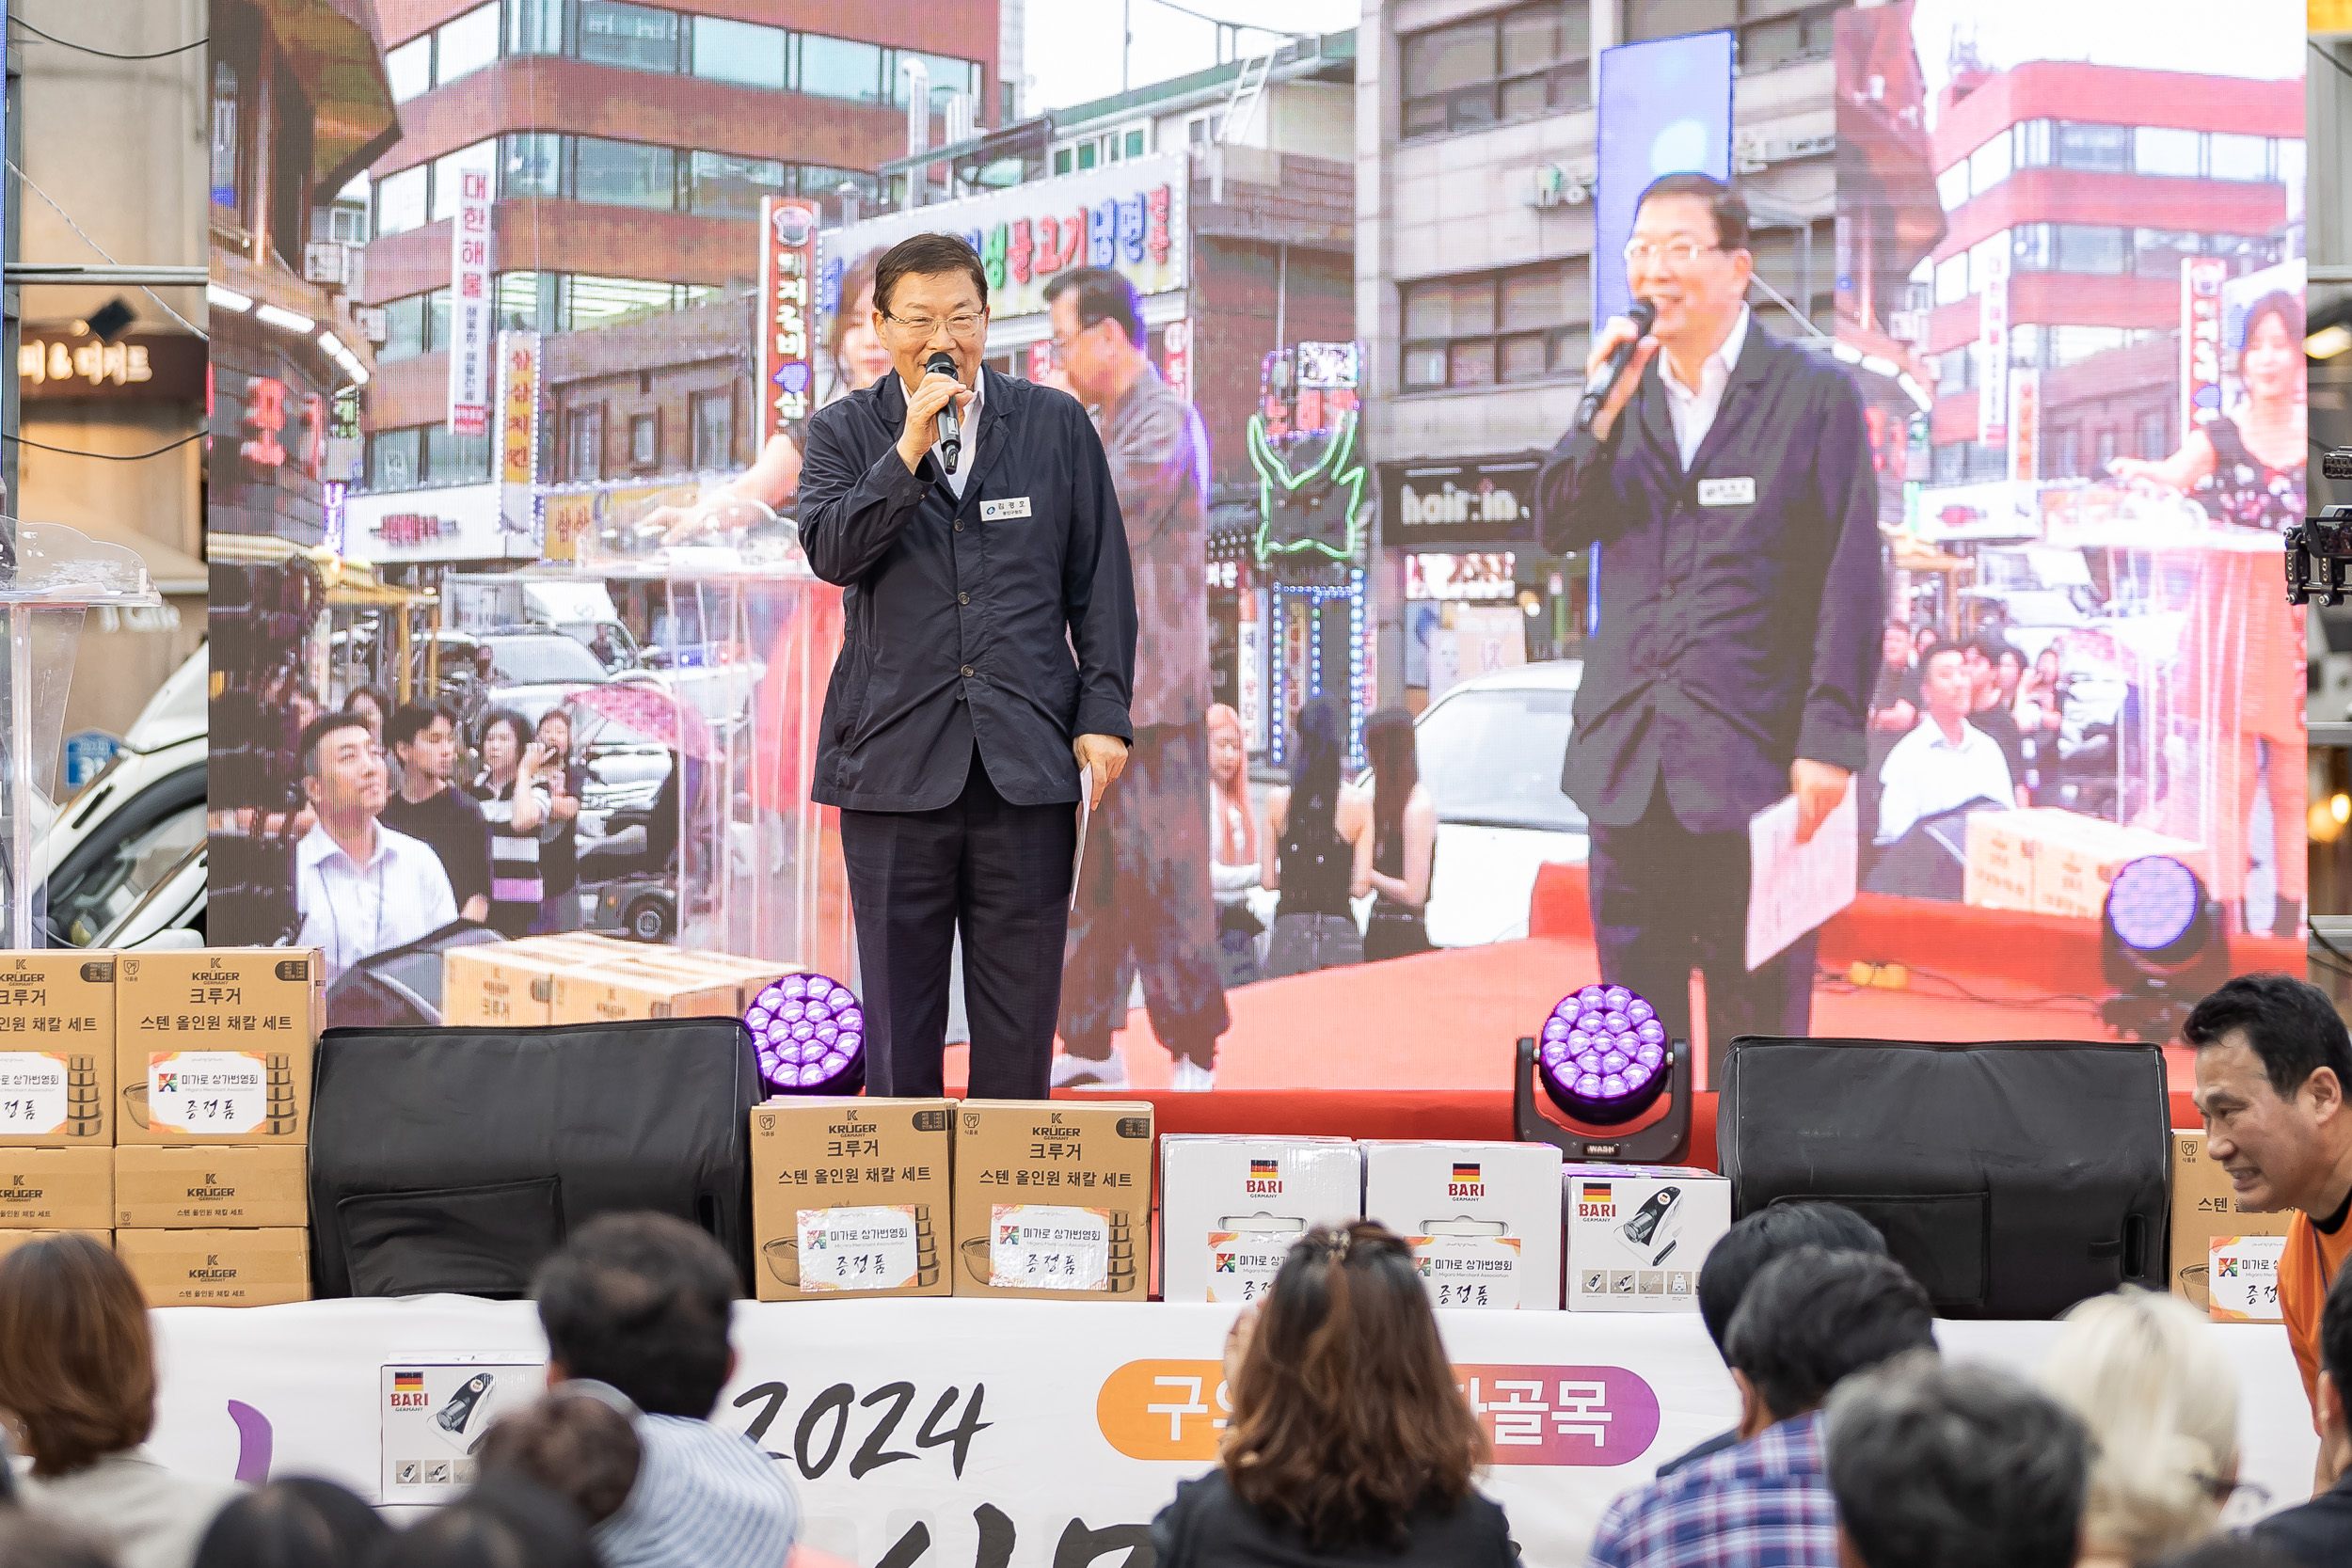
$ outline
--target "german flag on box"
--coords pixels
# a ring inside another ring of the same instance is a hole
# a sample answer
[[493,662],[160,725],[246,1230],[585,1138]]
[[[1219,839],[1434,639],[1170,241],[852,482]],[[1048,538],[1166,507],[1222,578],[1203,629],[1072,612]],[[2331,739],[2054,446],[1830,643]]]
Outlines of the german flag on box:
[[1253,1180],[1279,1180],[1279,1164],[1278,1159],[1253,1159],[1249,1163],[1249,1179]]
[[1481,1165],[1475,1163],[1455,1162],[1453,1166],[1452,1181],[1455,1183],[1478,1183],[1481,1180]]

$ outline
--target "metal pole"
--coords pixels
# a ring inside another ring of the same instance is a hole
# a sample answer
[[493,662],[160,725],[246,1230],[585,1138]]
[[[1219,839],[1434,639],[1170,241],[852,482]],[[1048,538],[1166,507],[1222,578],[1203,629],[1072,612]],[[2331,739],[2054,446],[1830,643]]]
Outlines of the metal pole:
[[12,261],[6,263],[5,280],[11,285],[114,285],[133,287],[203,287],[208,280],[208,269],[203,266],[176,266],[126,264],[30,263]]

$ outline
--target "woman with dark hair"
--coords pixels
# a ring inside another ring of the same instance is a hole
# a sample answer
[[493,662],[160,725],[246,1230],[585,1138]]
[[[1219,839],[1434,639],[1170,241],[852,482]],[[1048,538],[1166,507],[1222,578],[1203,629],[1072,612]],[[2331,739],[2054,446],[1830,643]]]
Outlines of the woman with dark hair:
[[493,709],[484,721],[479,743],[485,770],[472,790],[492,831],[492,899],[488,924],[511,940],[527,936],[541,914],[545,895],[541,860],[542,846],[559,828],[552,814],[552,794],[543,776],[552,762],[546,748],[533,739],[532,728],[520,714],[509,709]]
[[195,1559],[195,1568],[362,1568],[379,1543],[390,1533],[389,1527],[369,1504],[342,1486],[324,1480],[298,1478],[271,1483],[237,1498],[221,1511],[206,1532]]
[[394,707],[386,692],[375,687],[361,686],[351,690],[346,699],[344,711],[358,715],[366,721],[373,742],[383,754],[388,773],[388,788],[395,794],[403,788],[402,767],[385,744],[386,726]]
[[644,1454],[633,1429],[634,1408],[619,1391],[598,1382],[572,1381],[558,1386],[530,1409],[499,1418],[483,1439],[479,1456],[485,1473],[518,1473],[558,1493],[579,1508],[592,1528],[617,1514],[636,1483]]
[[1432,795],[1419,780],[1415,730],[1411,715],[1399,707],[1376,711],[1366,721],[1363,741],[1374,782],[1371,885],[1376,896],[1363,940],[1365,960],[1371,962],[1431,951],[1423,916],[1433,879],[1438,817]]
[[1416,1262],[1403,1239],[1372,1221],[1315,1228],[1293,1246],[1263,1304],[1243,1310],[1227,1340],[1226,1375],[1232,1412],[1216,1470],[1178,1486],[1175,1500],[1152,1522],[1152,1538],[1158,1568],[1224,1568],[1330,1561],[1482,1568],[1518,1560],[1502,1510],[1471,1484],[1488,1456],[1488,1443],[1454,1380]]
[[578,887],[577,823],[587,768],[572,755],[573,728],[570,714],[560,706],[542,714],[537,728],[538,749],[547,761],[543,777],[549,793],[549,814],[553,835],[544,838],[540,860],[543,889],[541,911],[532,928],[535,934],[561,934],[580,928],[580,908]]
[[2279,532],[2303,519],[2307,482],[2308,419],[2304,395],[2304,318],[2301,304],[2285,292],[2274,291],[2258,298],[2246,315],[2236,374],[2246,393],[2236,409],[2191,429],[2179,451],[2160,461],[2119,457],[2109,464],[2109,472],[2119,478],[2153,481],[2198,497],[2216,523]]
[[171,1472],[140,1451],[155,1422],[156,1369],[146,1302],[128,1270],[105,1245],[80,1232],[32,1240],[0,1259],[0,1410],[33,1463],[22,1489],[23,1506],[90,1533],[110,1548],[120,1568],[188,1568],[213,1518],[241,1492],[234,1484]]
[[1370,802],[1341,780],[1345,744],[1338,704],[1329,697],[1312,697],[1300,707],[1291,736],[1293,784],[1269,792],[1263,887],[1281,893],[1264,971],[1268,978],[1363,962],[1363,941],[1349,901],[1370,892],[1373,849]]

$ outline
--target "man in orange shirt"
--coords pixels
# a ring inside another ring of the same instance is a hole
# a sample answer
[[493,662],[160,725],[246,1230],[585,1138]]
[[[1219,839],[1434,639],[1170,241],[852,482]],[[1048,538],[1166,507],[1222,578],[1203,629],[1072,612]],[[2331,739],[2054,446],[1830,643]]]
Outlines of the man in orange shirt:
[[[2327,994],[2306,981],[2277,973],[2233,977],[2198,1004],[2184,1027],[2184,1037],[2196,1051],[2196,1100],[2206,1128],[2208,1154],[2231,1176],[2236,1198],[2249,1210],[2294,1211],[2278,1281],[2281,1312],[2305,1386],[2316,1409],[2319,1327],[2328,1291],[2352,1244],[2352,1107],[2345,1102],[2352,1078],[2352,1037]],[[2334,1482],[2329,1449],[2322,1447],[2320,1486]]]

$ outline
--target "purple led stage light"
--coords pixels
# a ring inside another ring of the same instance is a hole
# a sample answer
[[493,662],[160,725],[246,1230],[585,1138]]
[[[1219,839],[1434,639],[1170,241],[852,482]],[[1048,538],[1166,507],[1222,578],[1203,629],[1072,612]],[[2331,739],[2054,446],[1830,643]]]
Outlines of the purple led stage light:
[[744,1016],[755,1041],[759,1072],[774,1093],[808,1095],[854,1092],[863,1085],[866,1022],[858,998],[845,986],[820,974],[798,974],[785,976],[763,989]]
[[2201,910],[2202,891],[2194,873],[2181,862],[2169,856],[2148,856],[2129,862],[2117,872],[2109,887],[2106,913],[2118,940],[2141,954],[2156,954],[2171,948],[2188,935]]
[[1611,1126],[1633,1119],[1656,1101],[1666,1086],[1669,1064],[1667,1037],[1651,1004],[1622,987],[1587,986],[1563,999],[1546,1021],[1537,1042],[1537,1066],[1546,1092],[1564,1114],[1593,1125]]

